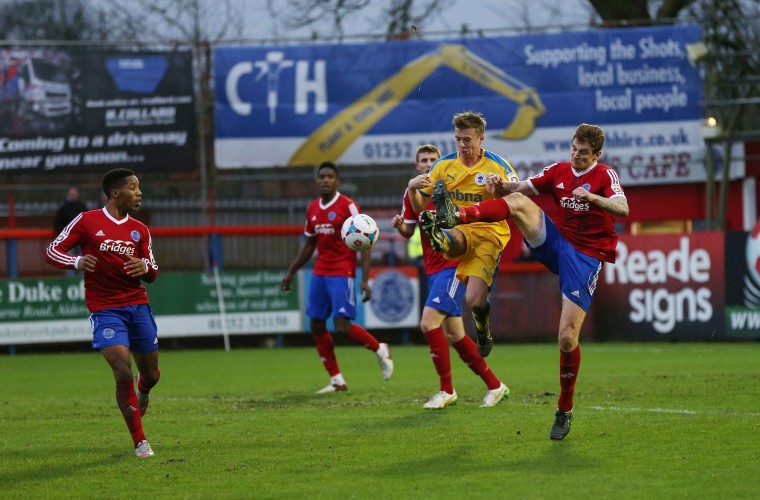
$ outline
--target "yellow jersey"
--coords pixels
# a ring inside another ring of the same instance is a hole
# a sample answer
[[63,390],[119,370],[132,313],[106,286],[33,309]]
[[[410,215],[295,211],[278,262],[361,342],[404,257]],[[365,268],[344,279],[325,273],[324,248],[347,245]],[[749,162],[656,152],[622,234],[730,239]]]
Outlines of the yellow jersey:
[[[486,188],[486,177],[489,172],[512,182],[520,181],[516,172],[509,162],[498,155],[489,151],[481,149],[481,159],[475,166],[467,167],[461,162],[458,152],[450,154],[441,158],[433,164],[429,173],[431,183],[429,187],[419,190],[424,195],[430,197],[436,180],[443,179],[454,203],[458,206],[469,207],[492,197]],[[489,227],[495,232],[502,244],[502,249],[508,241],[510,236],[509,227],[505,220],[498,222],[479,222],[471,225],[474,226]]]

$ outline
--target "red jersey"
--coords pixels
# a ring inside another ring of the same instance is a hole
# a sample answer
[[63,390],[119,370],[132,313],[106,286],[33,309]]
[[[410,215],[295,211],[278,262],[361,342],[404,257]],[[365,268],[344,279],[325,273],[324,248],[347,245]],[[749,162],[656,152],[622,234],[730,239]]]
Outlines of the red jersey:
[[343,241],[340,233],[344,221],[349,217],[360,213],[359,208],[353,200],[337,192],[332,200],[323,205],[320,197],[311,202],[307,208],[304,234],[308,237],[317,237],[317,258],[312,273],[316,275],[327,276],[342,276],[352,278],[356,277],[356,268],[357,258],[356,251],[347,247]]
[[564,221],[558,224],[558,228],[563,237],[567,240],[579,251],[598,259],[611,263],[615,263],[617,238],[614,228],[613,216],[605,211],[588,202],[575,200],[571,194],[574,189],[581,186],[591,193],[608,198],[625,197],[616,172],[608,166],[597,163],[580,174],[572,169],[570,162],[561,162],[546,167],[543,172],[531,177],[527,181],[536,194],[551,194],[564,216]]
[[[421,235],[421,242],[423,250],[423,261],[426,275],[431,275],[437,273],[446,268],[458,266],[459,262],[445,259],[442,254],[437,252],[432,249],[428,235],[421,229],[420,214],[416,213],[412,207],[407,188],[405,192],[401,216],[406,224],[418,224]],[[426,210],[435,211],[434,203],[429,199]]]
[[[133,218],[128,216],[120,220],[114,218],[103,208],[81,213],[70,222],[47,248],[45,258],[48,263],[58,268],[74,268],[81,257],[66,253],[77,245],[81,247],[83,255],[94,255],[98,260],[94,272],[85,272],[84,277],[86,306],[92,312],[108,309],[148,303],[147,291],[140,281],[152,282],[159,272],[152,253],[152,240],[147,226]],[[140,278],[129,277],[123,268],[124,263],[133,258],[141,258],[147,265],[148,273]]]

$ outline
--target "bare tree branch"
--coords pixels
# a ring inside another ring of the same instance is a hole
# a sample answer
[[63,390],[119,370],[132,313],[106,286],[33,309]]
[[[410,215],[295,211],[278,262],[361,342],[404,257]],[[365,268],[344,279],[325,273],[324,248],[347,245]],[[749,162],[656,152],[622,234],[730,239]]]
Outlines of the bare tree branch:
[[290,17],[285,19],[285,23],[288,27],[297,28],[312,26],[323,19],[328,18],[331,20],[330,27],[335,33],[336,38],[342,40],[344,33],[343,25],[347,18],[362,10],[370,4],[370,0],[287,0],[288,4],[288,11],[292,13]]
[[451,0],[428,0],[424,1],[406,0],[391,0],[389,8],[383,10],[384,14],[389,18],[386,31],[387,37],[390,39],[397,38],[399,34],[408,33],[411,26],[419,27],[424,26],[425,21],[444,11],[453,4]]

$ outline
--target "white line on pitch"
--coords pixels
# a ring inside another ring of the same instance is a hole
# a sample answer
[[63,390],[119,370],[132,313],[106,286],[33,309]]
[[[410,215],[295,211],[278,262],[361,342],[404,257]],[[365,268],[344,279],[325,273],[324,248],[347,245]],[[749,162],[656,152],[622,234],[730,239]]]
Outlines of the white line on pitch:
[[616,411],[637,412],[660,413],[677,414],[700,415],[737,415],[760,416],[760,413],[750,412],[724,410],[700,411],[680,409],[647,408],[632,408],[600,406],[591,406],[590,409],[605,411]]

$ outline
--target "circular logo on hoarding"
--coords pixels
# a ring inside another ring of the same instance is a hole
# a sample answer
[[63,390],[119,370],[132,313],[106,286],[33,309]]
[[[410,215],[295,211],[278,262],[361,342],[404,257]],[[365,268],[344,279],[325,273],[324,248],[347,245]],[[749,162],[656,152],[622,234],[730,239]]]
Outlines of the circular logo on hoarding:
[[414,290],[408,277],[399,271],[389,270],[379,274],[374,278],[372,288],[372,298],[370,302],[370,306],[374,314],[381,320],[388,323],[397,323],[404,319],[411,311],[414,304]]
[[756,309],[759,302],[760,304],[760,219],[748,235],[746,243],[746,263],[747,273],[744,277],[744,285],[743,289],[744,297],[744,305],[750,309]]

